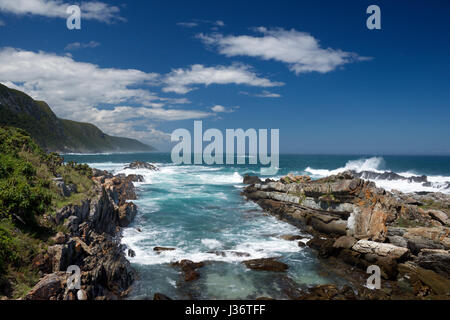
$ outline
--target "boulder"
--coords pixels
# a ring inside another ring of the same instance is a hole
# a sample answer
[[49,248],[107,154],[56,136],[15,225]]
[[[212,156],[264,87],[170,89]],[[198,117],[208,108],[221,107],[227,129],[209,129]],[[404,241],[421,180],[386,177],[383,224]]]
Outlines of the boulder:
[[263,182],[256,176],[251,176],[247,174],[247,175],[244,176],[243,183],[244,184],[252,185],[253,184],[259,184]]
[[392,244],[375,242],[366,240],[360,240],[355,244],[353,245],[352,249],[357,252],[365,254],[370,253],[375,254],[382,257],[387,257],[395,260],[400,259],[407,257],[409,253],[409,249],[401,247],[396,246]]
[[435,294],[440,295],[450,295],[450,280],[444,277],[433,271],[422,268],[413,263],[408,261],[408,262],[398,265],[398,269],[400,274],[404,275],[408,275],[410,282],[413,283],[419,280],[424,284],[430,288]]
[[125,169],[145,169],[154,171],[158,171],[159,169],[155,166],[149,163],[141,161],[134,161],[124,168]]
[[287,270],[288,269],[288,265],[284,263],[278,261],[273,258],[265,258],[261,259],[256,259],[243,261],[243,262],[249,269],[261,271],[267,271],[282,272]]
[[61,244],[65,243],[66,239],[66,235],[64,233],[60,232],[58,232],[52,239],[55,243],[56,244]]
[[450,220],[447,214],[444,212],[440,210],[429,210],[425,212],[432,218],[440,222],[443,225],[450,225]]
[[63,292],[63,280],[59,275],[55,273],[51,273],[42,278],[33,288],[27,295],[26,298],[28,300],[50,300],[50,298],[55,297],[59,294]]
[[336,240],[333,245],[334,249],[335,248],[349,249],[353,247],[353,246],[357,241],[356,239],[350,236],[342,236]]
[[448,251],[444,250],[422,249],[419,254],[415,262],[421,267],[423,268],[432,270],[441,275],[449,279],[450,279],[450,254]]

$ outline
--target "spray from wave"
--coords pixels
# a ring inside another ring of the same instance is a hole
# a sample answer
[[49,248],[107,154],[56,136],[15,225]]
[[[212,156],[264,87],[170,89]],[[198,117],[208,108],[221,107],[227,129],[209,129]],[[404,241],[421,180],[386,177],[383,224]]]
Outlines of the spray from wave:
[[334,175],[347,171],[353,171],[358,176],[363,179],[373,181],[376,185],[389,191],[396,190],[407,193],[414,192],[440,192],[450,194],[450,177],[440,176],[420,176],[409,171],[397,173],[384,169],[386,165],[385,160],[381,157],[372,157],[368,158],[348,161],[345,166],[331,170],[325,169],[318,169],[307,167],[304,171],[315,179],[322,178],[327,176]]

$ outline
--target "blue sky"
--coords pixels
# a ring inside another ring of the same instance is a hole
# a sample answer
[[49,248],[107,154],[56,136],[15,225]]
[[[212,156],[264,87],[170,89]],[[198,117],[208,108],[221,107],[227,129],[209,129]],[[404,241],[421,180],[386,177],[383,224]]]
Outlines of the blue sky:
[[[82,4],[82,30],[67,30],[65,7],[78,2],[42,0],[0,0],[0,82],[25,91],[36,99],[46,100],[59,117],[95,123],[107,133],[138,138],[163,150],[170,150],[170,133],[177,128],[193,129],[193,120],[203,120],[203,128],[270,128],[280,129],[280,151],[286,153],[354,154],[450,154],[450,2],[446,1],[200,1],[86,1]],[[376,3],[381,9],[381,30],[367,30],[366,25],[366,7]]]

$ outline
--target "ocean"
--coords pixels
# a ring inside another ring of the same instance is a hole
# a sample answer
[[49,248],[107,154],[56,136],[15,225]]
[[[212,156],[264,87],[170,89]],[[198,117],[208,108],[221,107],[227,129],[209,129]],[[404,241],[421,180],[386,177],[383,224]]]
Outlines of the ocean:
[[[138,206],[138,214],[132,225],[123,231],[122,243],[136,252],[136,256],[129,259],[138,275],[130,294],[129,299],[148,299],[158,292],[175,299],[252,299],[263,296],[278,299],[288,299],[287,292],[290,286],[300,287],[328,283],[345,284],[344,280],[326,271],[308,247],[299,247],[296,241],[282,240],[282,235],[299,235],[305,243],[310,236],[301,233],[298,229],[265,213],[254,203],[246,201],[241,195],[243,175],[248,174],[259,175],[259,165],[172,165],[169,153],[141,153],[136,154],[76,154],[64,155],[65,161],[74,161],[114,173],[139,174],[144,176],[145,182],[136,183],[139,199],[134,201]],[[450,179],[450,156],[392,156],[374,157],[368,156],[280,155],[280,169],[274,179],[290,173],[310,175],[314,179],[348,170],[381,173],[387,171],[395,172],[405,179],[392,180],[374,179],[377,186],[390,190],[394,189],[405,192],[427,192],[438,191],[450,194],[448,183]],[[286,273],[265,272],[249,270],[242,264],[242,260],[276,257],[290,266]],[[200,279],[185,283],[179,270],[170,264],[183,259],[206,262],[204,267],[199,269]],[[158,166],[160,171],[135,170],[123,169],[126,165],[136,160],[149,162]],[[419,175],[427,175],[428,183],[410,181],[405,178]],[[157,246],[175,248],[175,250],[158,253],[152,249]]]

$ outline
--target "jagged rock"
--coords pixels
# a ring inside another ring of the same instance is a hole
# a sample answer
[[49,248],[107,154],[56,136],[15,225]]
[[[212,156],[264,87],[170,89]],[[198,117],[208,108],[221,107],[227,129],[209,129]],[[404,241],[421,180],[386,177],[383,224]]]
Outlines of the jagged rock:
[[248,184],[250,185],[257,184],[261,183],[261,180],[256,176],[245,175],[243,180],[243,184]]
[[349,236],[342,236],[335,241],[333,245],[334,248],[338,248],[349,249],[353,247],[353,245],[358,241],[354,238]]
[[155,166],[149,163],[140,161],[134,161],[124,168],[125,169],[146,169],[154,171],[158,171],[159,169]]
[[447,214],[444,212],[440,210],[429,210],[425,212],[428,214],[434,219],[438,221],[444,225],[450,225],[450,220]]
[[56,273],[51,273],[42,278],[33,288],[27,295],[26,298],[28,300],[50,300],[51,297],[55,297],[63,291],[63,279]]
[[450,279],[450,252],[444,250],[422,249],[419,254],[415,262],[421,267],[423,268],[432,270],[441,275],[449,279]]
[[409,248],[413,254],[417,254],[423,249],[450,249],[450,229],[445,227],[435,227],[431,228],[427,227],[418,227],[414,228],[408,228],[403,237],[407,240]]
[[284,235],[280,236],[281,239],[289,241],[293,241],[302,239],[305,237],[298,235]]
[[130,202],[127,202],[119,207],[119,226],[121,227],[125,227],[129,226],[134,219],[137,213],[137,207],[134,203]]
[[142,175],[130,174],[132,175],[128,175],[127,178],[131,180],[133,182],[143,182],[145,181],[143,176]]
[[256,259],[243,261],[243,262],[249,269],[261,271],[267,271],[282,272],[287,270],[288,269],[288,265],[279,261],[275,260],[275,258],[265,258],[261,259]]
[[135,257],[136,255],[135,251],[131,249],[128,249],[128,256],[131,257]]
[[433,271],[422,268],[413,263],[409,261],[403,264],[399,264],[398,267],[400,274],[407,274],[409,277],[409,282],[413,283],[419,280],[423,283],[431,288],[435,294],[440,295],[450,295],[450,280],[449,280]]
[[370,253],[375,254],[382,257],[388,257],[392,259],[401,259],[405,257],[409,254],[409,250],[406,248],[398,247],[394,245],[386,243],[381,243],[372,241],[364,240],[359,240],[352,248],[354,251],[365,254]]
[[197,279],[201,276],[200,275],[196,270],[204,266],[204,262],[194,263],[193,261],[187,260],[182,260],[180,261],[172,264],[173,266],[180,267],[184,273],[184,278],[186,282],[189,282]]
[[159,253],[165,251],[172,251],[176,250],[175,248],[161,247],[154,247],[153,250]]

